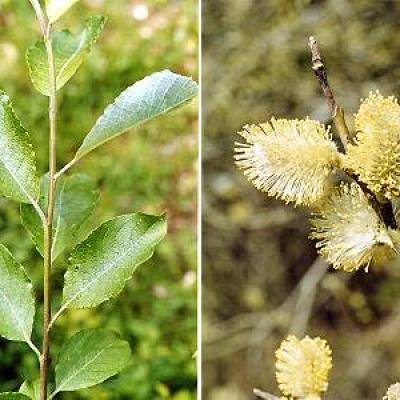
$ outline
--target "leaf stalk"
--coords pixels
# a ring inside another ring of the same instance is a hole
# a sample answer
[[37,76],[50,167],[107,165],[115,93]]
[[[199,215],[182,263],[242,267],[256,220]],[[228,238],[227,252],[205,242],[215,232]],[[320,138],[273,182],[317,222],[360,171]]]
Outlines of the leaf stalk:
[[62,168],[57,172],[55,176],[55,180],[59,179],[62,175],[66,172],[80,160],[75,158],[69,162]]

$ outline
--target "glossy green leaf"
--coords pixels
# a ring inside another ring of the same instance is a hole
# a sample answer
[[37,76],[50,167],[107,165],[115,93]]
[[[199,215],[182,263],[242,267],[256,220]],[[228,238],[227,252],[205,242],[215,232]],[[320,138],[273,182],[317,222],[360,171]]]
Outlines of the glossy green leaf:
[[50,22],[52,23],[56,21],[72,7],[79,0],[47,0],[46,3],[46,12]]
[[[105,18],[101,16],[93,16],[87,22],[85,30],[79,35],[74,35],[70,32],[66,30],[58,32],[54,32],[52,36],[52,43],[56,68],[56,76],[57,90],[63,87],[73,76],[83,62],[85,58],[98,38],[105,24]],[[28,49],[26,57],[32,82],[36,89],[43,94],[48,96],[50,92],[49,87],[49,69],[46,48],[44,42],[40,41]]]
[[[82,174],[76,174],[68,177],[64,176],[58,179],[57,186],[54,214],[52,255],[54,260],[67,248],[73,247],[78,242],[79,238],[78,233],[83,225],[93,213],[96,205],[98,196],[95,183],[90,177]],[[30,234],[39,252],[43,255],[43,230],[41,221],[39,217],[32,206],[23,204],[21,207],[21,218],[23,224]],[[41,179],[41,194],[39,204],[44,210],[48,200],[48,174]]]
[[91,329],[82,331],[73,336],[62,348],[55,368],[56,378],[56,393],[64,391],[72,391],[96,385],[117,374],[127,367],[131,361],[131,350],[128,343],[118,338],[114,333],[99,329]]
[[29,136],[14,111],[10,98],[2,91],[0,91],[0,190],[0,194],[20,202],[31,203],[37,199],[39,192],[39,179],[36,172],[35,160],[35,156]]
[[31,400],[31,398],[21,393],[13,393],[9,392],[7,393],[0,393],[0,400]]
[[197,84],[191,79],[166,70],[164,71],[155,73],[137,82],[126,90],[116,99],[114,103],[107,107],[104,113],[97,121],[95,125],[85,138],[75,157],[77,160],[89,152],[126,131],[137,126],[162,114],[166,113],[192,99],[197,93]]
[[23,394],[29,397],[30,399],[35,400],[40,400],[40,382],[38,378],[37,380],[30,382],[32,381],[25,381],[21,386],[19,390],[19,393]]
[[105,223],[98,228],[83,242],[76,247],[71,256],[70,265],[65,275],[65,282],[62,308],[80,308],[93,307],[120,293],[124,287],[127,280],[131,278],[137,267],[152,256],[156,245],[162,240],[166,233],[166,222],[164,216],[153,216],[140,213],[136,213],[118,217]]
[[0,335],[10,340],[19,341],[30,343],[32,329],[35,312],[35,306],[32,285],[25,272],[23,267],[13,257],[6,247],[0,244]]

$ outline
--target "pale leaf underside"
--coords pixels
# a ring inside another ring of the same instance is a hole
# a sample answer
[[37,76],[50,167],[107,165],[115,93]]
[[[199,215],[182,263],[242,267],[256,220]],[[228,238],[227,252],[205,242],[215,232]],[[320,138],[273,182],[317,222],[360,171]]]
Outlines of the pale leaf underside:
[[79,159],[91,151],[126,131],[160,115],[166,113],[192,99],[197,94],[197,84],[191,79],[166,70],[164,71],[155,73],[137,82],[124,91],[115,101],[115,102],[107,107],[103,115],[99,118],[94,126],[84,140],[74,159]]
[[48,16],[50,22],[52,23],[56,21],[72,7],[72,6],[80,0],[47,0],[46,3],[46,12]]

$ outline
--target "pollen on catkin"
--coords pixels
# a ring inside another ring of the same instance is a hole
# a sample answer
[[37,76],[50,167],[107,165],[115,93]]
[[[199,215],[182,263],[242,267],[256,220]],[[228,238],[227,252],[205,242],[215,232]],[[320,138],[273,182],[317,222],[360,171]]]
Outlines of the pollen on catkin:
[[282,343],[276,353],[276,376],[279,387],[283,394],[291,398],[310,399],[319,399],[321,394],[327,390],[329,373],[332,367],[331,349],[326,341],[319,338],[311,338],[307,336],[301,340],[291,334]]
[[380,193],[390,199],[400,196],[400,106],[396,98],[392,96],[388,97],[384,97],[378,92],[374,93],[370,93],[369,97],[362,102],[358,112],[355,116],[356,137],[355,144],[349,145],[344,165],[354,171],[365,184],[375,193]]
[[236,143],[235,154],[236,162],[239,168],[244,169],[244,173],[253,184],[260,190],[273,197],[299,205],[311,206],[320,201],[331,190],[331,179],[332,171],[339,165],[340,157],[335,144],[331,139],[331,134],[329,129],[319,122],[310,119],[296,120],[276,119],[272,118],[269,122],[258,125],[248,125],[239,133],[248,143]]
[[317,248],[322,256],[335,268],[350,272],[363,267],[367,270],[370,265],[381,265],[395,257],[397,251],[398,237],[397,233],[387,228],[369,202],[366,196],[357,184],[342,184],[324,203],[311,219],[312,229],[311,238],[317,240]]
[[385,396],[384,395],[383,400],[400,400],[400,383],[396,383],[392,385],[388,388],[388,389]]

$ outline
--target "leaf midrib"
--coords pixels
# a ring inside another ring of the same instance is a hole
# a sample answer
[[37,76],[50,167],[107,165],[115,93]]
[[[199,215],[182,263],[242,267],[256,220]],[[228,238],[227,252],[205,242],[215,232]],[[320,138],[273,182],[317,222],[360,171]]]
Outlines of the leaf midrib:
[[61,389],[67,385],[65,384],[67,384],[79,374],[82,370],[86,369],[86,367],[96,360],[102,353],[111,347],[115,346],[113,342],[106,347],[100,350],[100,352],[95,355],[92,359],[87,362],[73,374],[56,389],[55,394],[63,390]]
[[[128,258],[131,254],[131,252],[128,252],[122,256],[118,258],[112,263],[109,264],[109,267],[106,268],[96,275],[95,279],[92,280],[80,290],[73,295],[67,302],[63,304],[62,309],[65,309],[75,300],[91,286],[94,284],[111,270],[125,258]],[[154,226],[155,224],[159,222],[158,220],[157,222],[150,226],[145,232],[142,236],[146,235]],[[154,251],[154,246],[152,246],[149,257],[146,258],[143,262],[144,262],[149,259]]]
[[[99,120],[104,118],[106,110],[99,118],[92,130],[88,133],[85,139],[77,153],[74,159],[78,160],[92,151],[98,147],[112,140],[116,137],[124,133],[129,130],[134,129],[138,127],[147,122],[151,121],[159,116],[167,113],[192,99],[196,96],[196,93],[193,93],[181,100],[180,102],[176,103],[169,107],[164,109],[164,110],[142,120],[127,128],[120,131],[115,132],[110,136],[98,143],[93,146],[87,148],[83,147],[85,145],[85,141],[92,133],[98,125]],[[186,78],[188,79],[185,85],[187,85],[192,82],[195,83],[192,79]],[[116,98],[114,102],[108,107],[113,107],[119,98]],[[84,149],[82,153],[79,152],[82,147]],[[132,89],[135,85],[135,84],[131,86]],[[178,80],[178,77],[173,78]],[[142,81],[136,82],[138,83]]]

